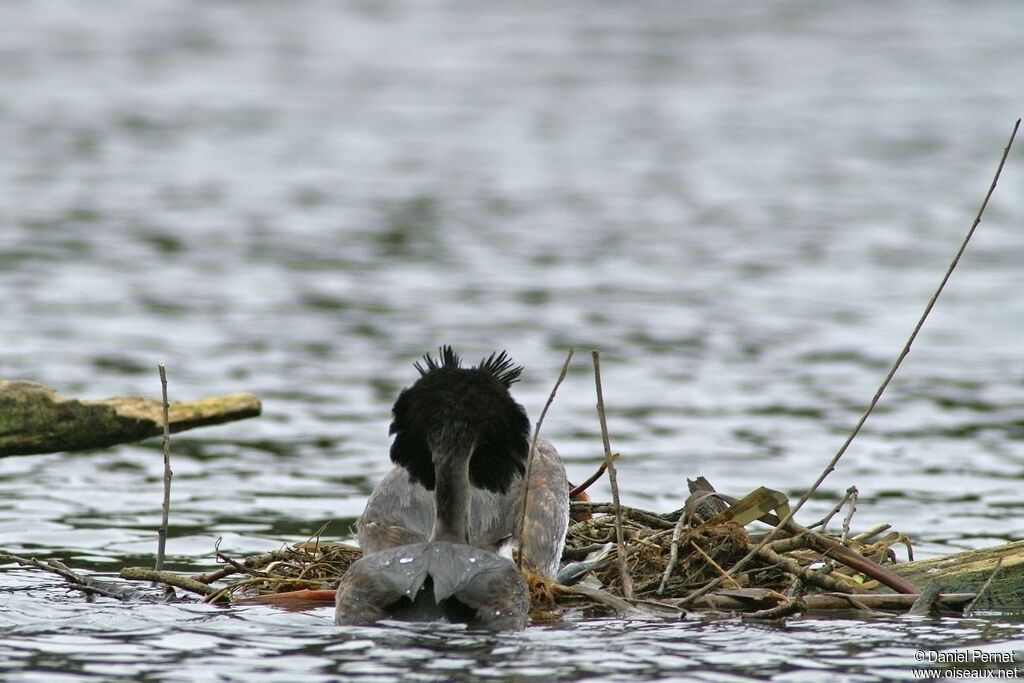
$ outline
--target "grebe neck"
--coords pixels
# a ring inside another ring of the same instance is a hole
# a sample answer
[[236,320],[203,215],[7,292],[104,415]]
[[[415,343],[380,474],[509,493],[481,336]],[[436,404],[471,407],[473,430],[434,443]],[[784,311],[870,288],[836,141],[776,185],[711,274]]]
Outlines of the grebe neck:
[[450,451],[444,450],[435,451],[434,460],[435,482],[434,498],[435,502],[435,516],[430,540],[468,544],[468,521],[470,494],[469,464],[475,449],[475,442],[469,449],[468,454],[450,455]]

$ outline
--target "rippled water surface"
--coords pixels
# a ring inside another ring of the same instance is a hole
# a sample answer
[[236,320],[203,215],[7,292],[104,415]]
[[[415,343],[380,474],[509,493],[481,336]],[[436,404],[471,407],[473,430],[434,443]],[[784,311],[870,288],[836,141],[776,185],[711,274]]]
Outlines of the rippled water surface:
[[[328,536],[344,537],[375,481],[387,470],[389,405],[423,352],[451,342],[472,360],[502,347],[527,368],[515,394],[536,418],[569,347],[598,348],[624,502],[656,511],[679,508],[687,476],[704,474],[722,490],[741,494],[761,483],[799,496],[843,440],[896,355],[974,216],[1024,98],[1024,5],[1014,2],[775,3],[655,2],[480,3],[468,2],[14,2],[0,6],[0,378],[42,381],[72,396],[159,395],[156,362],[167,361],[172,399],[251,390],[265,401],[262,418],[175,437],[170,560],[175,570],[209,569],[215,540],[236,556],[306,539],[331,520]],[[0,568],[0,677],[15,680],[281,681],[403,677],[410,680],[748,678],[792,680],[911,678],[915,649],[985,648],[1024,656],[1024,625],[1011,615],[962,620],[792,620],[783,627],[694,618],[674,623],[577,620],[489,637],[436,626],[340,631],[326,609],[305,613],[85,600],[58,579],[8,565]],[[923,556],[1024,538],[1024,296],[1024,163],[1017,148],[972,245],[880,408],[803,516],[814,520],[852,484],[862,492],[855,527],[890,521],[913,538]],[[87,452],[0,459],[0,551],[47,557],[101,573],[152,561],[162,491],[158,443]],[[589,359],[581,352],[544,425],[577,481],[594,470],[601,449]]]

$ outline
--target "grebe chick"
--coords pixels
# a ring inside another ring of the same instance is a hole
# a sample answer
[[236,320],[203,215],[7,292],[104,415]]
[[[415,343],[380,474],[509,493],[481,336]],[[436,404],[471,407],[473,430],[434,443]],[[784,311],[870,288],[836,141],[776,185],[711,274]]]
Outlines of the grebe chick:
[[515,563],[487,549],[470,546],[470,503],[476,489],[507,495],[514,479],[522,477],[529,448],[530,424],[523,408],[511,398],[508,388],[521,372],[504,353],[491,355],[476,367],[465,369],[451,347],[442,347],[438,361],[425,355],[425,366],[416,365],[421,375],[415,384],[401,392],[393,408],[391,459],[406,472],[409,481],[433,493],[433,517],[429,540],[370,552],[350,567],[339,585],[336,601],[337,624],[364,624],[386,619],[427,620],[446,619],[493,630],[523,629],[527,620],[530,593]]

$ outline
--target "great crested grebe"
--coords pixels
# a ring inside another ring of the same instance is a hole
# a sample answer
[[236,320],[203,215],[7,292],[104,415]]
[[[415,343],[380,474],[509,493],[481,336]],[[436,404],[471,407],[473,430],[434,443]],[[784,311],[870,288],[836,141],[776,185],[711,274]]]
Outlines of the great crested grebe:
[[[398,466],[376,488],[359,523],[359,539],[366,555],[351,566],[339,585],[336,601],[336,623],[345,624],[371,623],[383,619],[429,620],[443,618],[489,629],[519,629],[525,626],[530,596],[517,566],[492,550],[515,529],[518,497],[530,445],[530,423],[522,407],[510,396],[509,387],[521,374],[504,352],[491,355],[474,368],[462,368],[458,355],[446,345],[436,360],[428,355],[416,366],[421,376],[415,384],[401,392],[393,408],[391,459]],[[564,470],[553,448],[546,444],[535,454],[532,479],[560,479],[553,489],[531,491],[521,551],[535,569],[553,574],[564,542],[568,516],[568,498]]]
[[[531,469],[529,493],[521,538],[518,527],[522,509],[523,470],[516,468],[511,473],[511,482],[506,489],[474,485],[469,492],[468,545],[496,551],[509,542],[519,550],[525,567],[548,577],[554,577],[558,570],[569,519],[568,483],[564,466],[554,446],[546,440],[539,438]],[[358,543],[366,554],[402,545],[423,542],[430,538],[436,514],[434,496],[429,481],[404,464],[401,453],[405,443],[399,432],[403,427],[398,414],[400,396],[390,433],[398,435],[392,449],[392,460],[397,464],[374,489],[357,524]],[[478,367],[465,371],[485,374],[505,388],[498,391],[504,405],[523,411],[507,392],[520,375],[523,368],[516,368],[504,353],[485,358]],[[449,347],[443,347],[440,354],[440,364],[428,355],[424,357],[425,365],[415,364],[424,382],[431,372],[447,368],[459,368],[459,358]],[[481,469],[492,467],[493,454],[484,447],[477,450]],[[434,387],[441,383],[430,381],[426,386]]]

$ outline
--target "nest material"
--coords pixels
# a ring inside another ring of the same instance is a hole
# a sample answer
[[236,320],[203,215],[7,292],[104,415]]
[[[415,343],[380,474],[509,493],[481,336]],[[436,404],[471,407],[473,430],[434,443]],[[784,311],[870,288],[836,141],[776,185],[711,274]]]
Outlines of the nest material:
[[[632,579],[635,597],[682,598],[690,591],[717,577],[746,553],[749,537],[744,529],[735,524],[727,523],[710,527],[685,530],[680,539],[678,559],[665,590],[661,594],[657,592],[671,557],[672,529],[654,529],[630,518],[623,522],[628,571]],[[573,525],[567,538],[567,555],[577,549],[615,540],[614,519],[610,514]],[[622,595],[621,576],[618,568],[616,547],[614,555],[592,572],[607,590],[615,595]]]
[[259,557],[260,561],[247,560],[243,563],[237,563],[222,555],[222,559],[236,567],[245,577],[229,581],[218,598],[249,598],[270,594],[307,589],[330,589],[335,587],[352,563],[359,559],[363,553],[357,548],[343,544],[325,544],[311,541],[286,547]]
[[[733,523],[686,529],[679,540],[678,560],[663,591],[658,590],[671,556],[672,530],[653,529],[633,520],[624,522],[627,568],[632,577],[635,597],[661,599],[680,598],[719,576],[747,552],[750,538],[743,528]],[[362,552],[350,545],[307,542],[268,553],[263,563],[227,561],[244,568],[244,577],[230,580],[223,591],[232,598],[247,598],[293,590],[333,588]],[[573,525],[566,542],[566,555],[570,556],[615,538],[612,515],[604,515]],[[535,610],[540,616],[556,611],[559,604],[575,601],[548,578],[528,572],[526,576]],[[756,585],[763,588],[783,589],[792,577],[763,563],[753,565],[740,579],[741,585]],[[616,548],[591,571],[606,591],[616,596],[623,595]],[[820,556],[805,550],[797,549],[789,556],[801,558],[801,564],[809,564]]]
[[[687,515],[684,509],[665,515],[630,509],[622,518],[627,570],[633,583],[633,597],[642,601],[668,601],[683,598],[721,576],[755,545],[744,527],[734,522],[701,523],[700,517],[685,516],[694,526],[676,528],[679,515]],[[310,541],[238,562],[218,553],[227,566],[218,580],[233,572],[242,578],[229,578],[213,599],[245,599],[304,589],[333,589],[352,563],[362,555],[358,547]],[[810,565],[820,565],[824,554],[811,550],[800,534],[785,533],[722,587],[784,592],[797,584],[797,575],[806,582]],[[547,578],[529,572],[525,574],[532,600],[531,619],[548,620],[559,618],[568,607],[601,607],[587,592],[559,585]],[[601,514],[570,525],[563,560],[577,561],[615,541],[614,514]],[[807,589],[856,592],[872,589],[873,584],[844,566],[827,567]],[[623,596],[617,545],[591,567],[590,573],[599,581],[603,594],[613,600]],[[892,561],[891,545],[908,542],[903,535],[893,532],[869,545],[854,539],[846,540],[846,547],[878,562]],[[673,536],[677,538],[676,561],[672,564]],[[671,563],[673,568],[666,578],[666,571]]]

